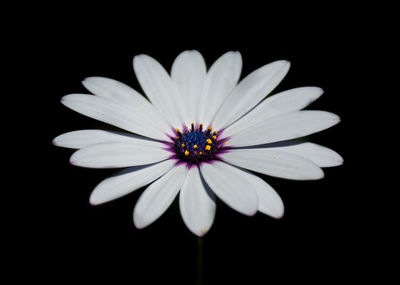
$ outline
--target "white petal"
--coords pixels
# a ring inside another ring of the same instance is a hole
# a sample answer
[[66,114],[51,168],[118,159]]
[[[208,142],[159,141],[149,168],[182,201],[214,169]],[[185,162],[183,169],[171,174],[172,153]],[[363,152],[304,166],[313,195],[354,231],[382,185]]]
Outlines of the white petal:
[[140,94],[129,86],[116,80],[102,77],[89,77],[82,81],[82,83],[89,91],[96,95],[113,101],[118,104],[130,109],[132,116],[135,116],[135,120],[142,125],[151,125],[166,132],[170,132],[170,126],[149,101],[147,100]]
[[288,61],[281,60],[283,61],[277,61],[266,65],[256,70],[244,78],[235,88],[218,111],[213,121],[213,128],[218,129],[224,128],[226,127],[238,119],[250,110],[256,105],[276,87],[285,76],[289,70],[290,64]]
[[185,180],[188,171],[185,164],[182,164],[175,167],[148,187],[141,196],[135,206],[133,216],[135,226],[140,229],[145,227],[152,223],[162,215],[173,201],[181,188]]
[[147,96],[153,104],[175,128],[181,127],[183,123],[184,109],[178,89],[175,83],[171,78],[163,67],[154,59],[146,55],[139,55],[134,57],[133,64],[135,73],[142,88]]
[[243,146],[248,146],[275,142],[297,138],[312,134],[328,128],[340,122],[340,118],[336,115],[332,113],[323,111],[298,111],[272,117],[266,120],[237,133],[233,135],[228,142],[227,145],[236,147]]
[[276,143],[263,145],[263,147],[270,149],[274,151],[280,151],[290,153],[301,156],[310,160],[316,164],[320,167],[330,167],[337,166],[343,164],[343,159],[338,153],[333,150],[323,146],[313,143],[308,142],[290,141]]
[[197,121],[197,112],[200,105],[201,96],[206,76],[206,66],[203,57],[198,51],[193,50],[191,51],[184,51],[176,58],[172,66],[171,72],[171,76],[178,87],[182,102],[185,109],[184,116],[184,122],[187,124]]
[[180,207],[180,211],[184,222],[191,231],[198,236],[202,236],[208,232],[214,220],[216,208],[214,195],[208,188],[207,191],[202,181],[198,167],[192,167],[189,171],[180,193],[180,199],[179,203]]
[[202,123],[206,126],[208,126],[217,111],[224,101],[235,87],[239,79],[242,67],[242,58],[240,53],[231,51],[221,56],[211,67],[207,74],[201,100],[198,123]]
[[171,153],[164,149],[165,146],[161,143],[136,139],[140,142],[134,143],[106,143],[93,145],[80,149],[73,154],[70,160],[71,164],[84,167],[95,168],[113,168],[135,166],[149,164],[164,160],[171,157]]
[[53,140],[53,144],[57,146],[69,148],[78,149],[86,147],[92,145],[101,143],[120,142],[134,143],[134,142],[138,141],[134,139],[146,140],[145,138],[128,133],[101,130],[97,129],[90,129],[88,130],[82,130],[74,131],[62,134],[58,136]]
[[284,91],[267,98],[258,105],[252,110],[230,126],[225,129],[222,135],[223,137],[227,137],[256,124],[266,120],[271,117],[282,114],[301,110],[310,104],[322,95],[323,91],[321,88],[315,87],[300,87],[285,91]]
[[253,215],[257,212],[258,206],[258,200],[256,191],[252,184],[252,180],[248,178],[251,174],[245,172],[235,167],[219,161],[216,161],[211,163],[205,163],[201,165],[201,172],[205,180],[215,194],[228,205],[235,210],[246,215]]
[[167,138],[164,132],[157,128],[150,125],[143,124],[143,121],[139,120],[135,114],[130,109],[104,98],[92,95],[78,94],[71,94],[63,97],[61,102],[69,108],[88,117],[110,124],[128,131],[152,138],[161,140],[165,140]]
[[276,191],[268,184],[264,180],[259,177],[255,175],[250,175],[249,179],[257,193],[259,203],[258,210],[259,211],[265,214],[278,219],[282,217],[284,213],[284,205],[282,200]]
[[90,199],[90,203],[93,205],[97,205],[119,198],[128,194],[152,182],[171,169],[176,162],[173,160],[168,160],[147,166],[141,166],[131,167],[122,171],[111,177],[104,180],[99,184],[96,187],[91,194]]
[[322,170],[316,164],[309,160],[297,155],[280,151],[276,151],[272,149],[233,149],[221,155],[223,160],[232,164],[254,171],[272,176],[295,180],[310,180],[321,179],[324,175]]

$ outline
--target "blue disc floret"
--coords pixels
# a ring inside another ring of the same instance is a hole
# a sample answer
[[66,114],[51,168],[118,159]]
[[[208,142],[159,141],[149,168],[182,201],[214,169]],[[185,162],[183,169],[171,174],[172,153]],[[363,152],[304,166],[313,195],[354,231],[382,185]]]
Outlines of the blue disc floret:
[[175,129],[175,136],[171,137],[172,142],[171,146],[175,154],[174,157],[189,164],[199,164],[202,162],[209,162],[218,158],[218,154],[222,152],[225,143],[225,139],[220,140],[218,131],[213,131],[211,126],[205,129],[204,129],[202,123],[196,126],[192,122],[190,129],[188,126],[184,126],[182,130],[178,129]]

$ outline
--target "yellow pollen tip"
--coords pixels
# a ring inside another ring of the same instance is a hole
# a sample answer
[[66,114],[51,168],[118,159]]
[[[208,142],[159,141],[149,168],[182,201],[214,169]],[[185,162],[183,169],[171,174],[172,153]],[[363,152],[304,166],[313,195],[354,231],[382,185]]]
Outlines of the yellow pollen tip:
[[197,147],[197,145],[194,145],[193,148],[196,149]]
[[185,144],[182,144],[182,147],[185,147]]
[[212,136],[212,139],[216,140],[216,136]]
[[218,131],[214,131],[214,135],[218,134]]
[[206,142],[210,144],[212,143],[212,140],[211,139],[207,139]]
[[200,126],[203,126],[203,124],[200,124]]
[[207,129],[211,131],[212,129],[212,127],[210,127]]
[[199,152],[200,155],[202,155],[202,152]]
[[177,129],[174,131],[179,132],[180,132],[180,129]]
[[226,143],[227,142],[222,143],[225,145]]
[[185,152],[185,156],[188,156],[189,155],[189,151],[186,150]]
[[209,146],[208,144],[205,148],[205,150],[210,150],[211,148],[210,144]]

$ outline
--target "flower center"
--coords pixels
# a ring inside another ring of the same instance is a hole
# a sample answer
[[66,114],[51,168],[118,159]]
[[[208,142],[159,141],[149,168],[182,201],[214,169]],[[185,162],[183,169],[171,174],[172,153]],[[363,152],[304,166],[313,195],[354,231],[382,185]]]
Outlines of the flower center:
[[191,164],[197,164],[217,159],[217,154],[221,152],[225,143],[225,139],[220,140],[219,137],[218,131],[213,131],[211,126],[206,129],[203,129],[203,124],[196,126],[192,123],[190,129],[188,126],[184,126],[182,130],[176,129],[175,132],[175,137],[171,137],[172,142],[171,147],[175,153],[175,157],[181,161]]

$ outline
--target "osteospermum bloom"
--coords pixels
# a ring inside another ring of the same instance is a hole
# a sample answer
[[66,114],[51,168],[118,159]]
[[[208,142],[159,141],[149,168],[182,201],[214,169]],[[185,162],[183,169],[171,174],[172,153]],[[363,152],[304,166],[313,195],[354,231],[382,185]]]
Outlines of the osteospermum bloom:
[[239,52],[229,52],[220,57],[207,71],[203,56],[198,51],[185,51],[176,58],[170,74],[154,59],[146,55],[134,56],[133,66],[138,80],[148,100],[129,86],[111,79],[99,77],[86,78],[82,83],[92,94],[70,94],[62,98],[62,103],[73,110],[92,118],[113,125],[127,132],[120,132],[101,130],[80,130],[63,134],[54,139],[54,145],[77,149],[69,161],[74,165],[93,168],[126,168],[118,174],[104,180],[95,188],[90,197],[90,204],[96,205],[116,199],[149,184],[137,202],[133,214],[134,223],[138,229],[148,226],[164,213],[179,193],[180,210],[184,223],[195,235],[202,236],[210,229],[216,214],[216,196],[235,210],[246,215],[253,215],[258,211],[275,218],[280,218],[284,211],[283,202],[271,186],[252,172],[293,180],[310,180],[321,179],[324,175],[321,167],[339,166],[343,160],[335,151],[313,143],[301,141],[290,141],[328,128],[340,122],[338,115],[323,111],[301,110],[319,97],[324,91],[317,87],[302,87],[284,91],[264,99],[280,82],[288,72],[291,63],[284,60],[272,62],[252,72],[238,83],[242,67],[242,59]]

